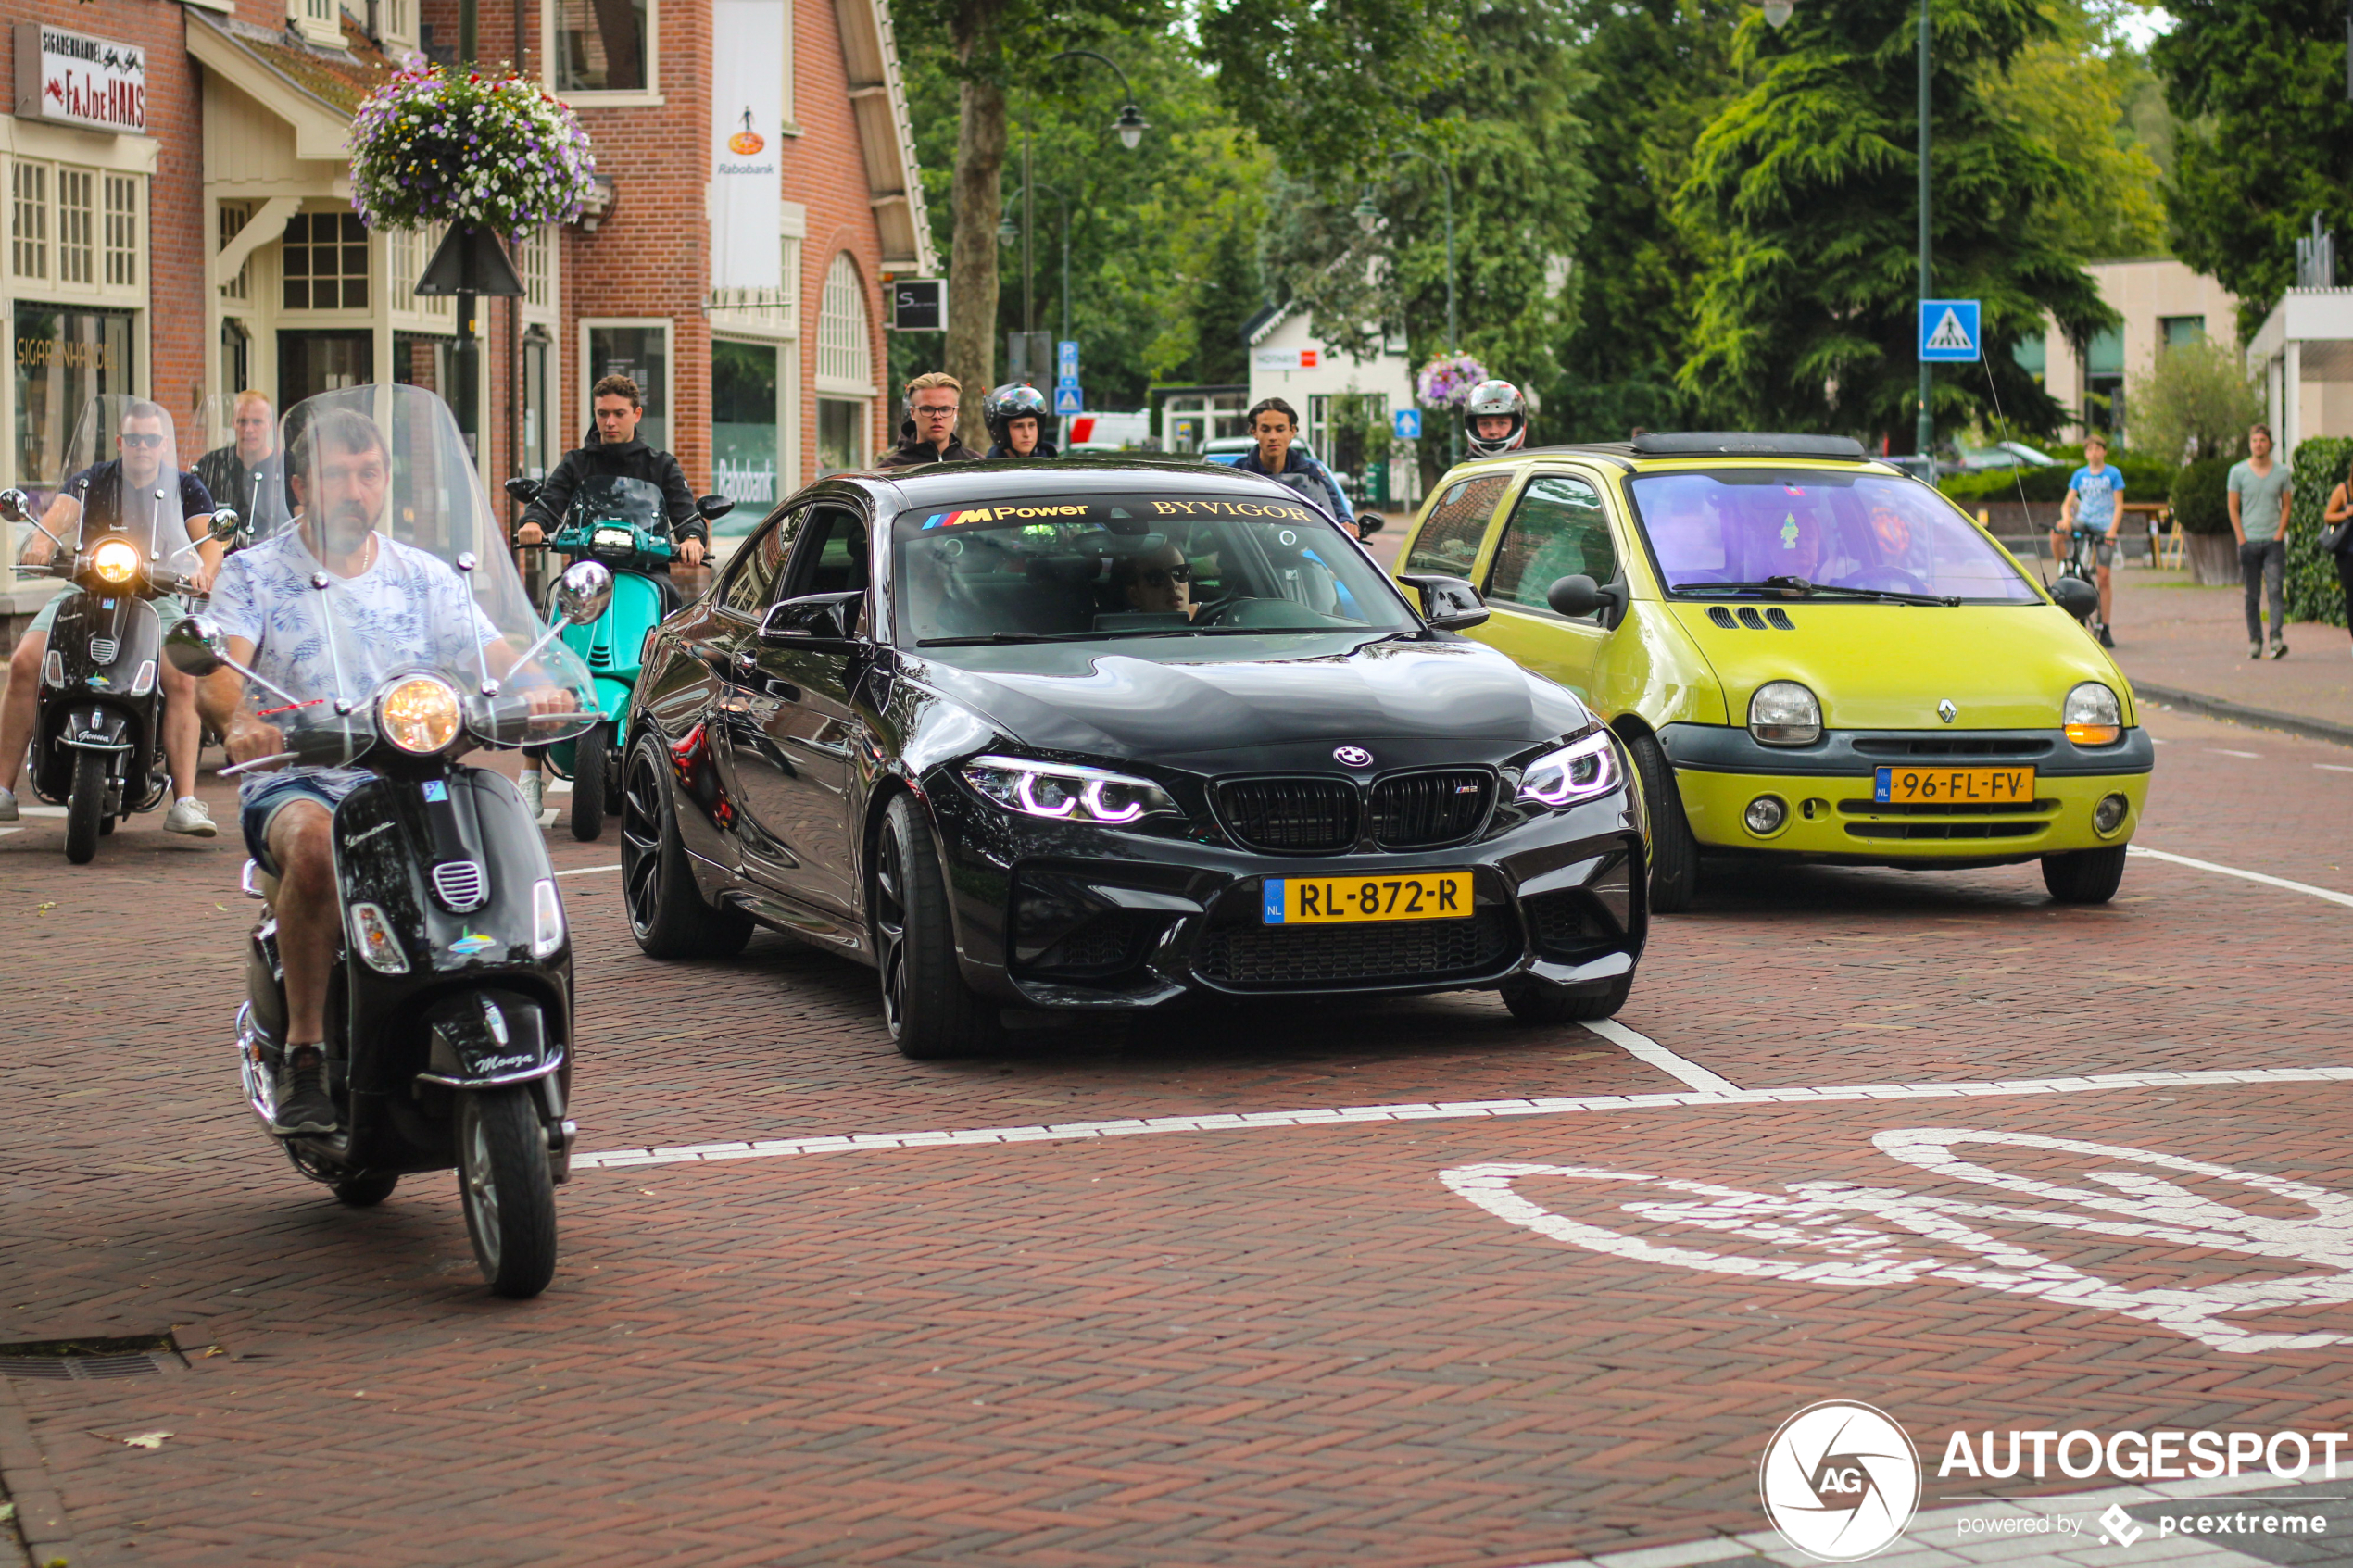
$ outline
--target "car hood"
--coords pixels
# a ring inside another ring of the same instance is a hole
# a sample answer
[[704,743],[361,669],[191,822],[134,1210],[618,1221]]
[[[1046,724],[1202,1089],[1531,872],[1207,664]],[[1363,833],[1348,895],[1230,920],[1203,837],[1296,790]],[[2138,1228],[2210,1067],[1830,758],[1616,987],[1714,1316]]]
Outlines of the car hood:
[[1207,771],[1237,765],[1239,751],[1259,754],[1241,765],[1329,767],[1331,747],[1351,744],[1373,750],[1383,767],[1439,760],[1492,760],[1584,727],[1591,716],[1571,692],[1521,670],[1495,650],[1467,641],[1365,644],[1354,637],[1284,638],[1281,656],[1266,657],[1267,638],[1202,643],[1178,658],[1148,659],[1114,645],[1052,645],[962,650],[956,663],[926,662],[921,679],[1023,744],[1043,749],[1148,760]]
[[1733,722],[1743,722],[1755,688],[1773,680],[1797,681],[1814,691],[1822,706],[1824,724],[1833,730],[1931,730],[1945,728],[1939,702],[1954,704],[1956,729],[2057,728],[2066,693],[2083,680],[2107,683],[2125,704],[2127,723],[2135,723],[2129,685],[2120,671],[2074,619],[2050,604],[1919,606],[1893,604],[1725,601],[1727,610],[1780,608],[1791,627],[1720,627],[1703,602],[1677,601],[1667,607],[1718,674]]

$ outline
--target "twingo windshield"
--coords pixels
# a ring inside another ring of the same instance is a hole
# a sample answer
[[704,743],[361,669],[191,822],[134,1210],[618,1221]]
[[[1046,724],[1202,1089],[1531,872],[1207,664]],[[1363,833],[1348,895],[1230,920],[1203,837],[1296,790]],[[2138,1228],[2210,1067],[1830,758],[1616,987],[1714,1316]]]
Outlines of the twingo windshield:
[[[1694,588],[1693,597],[1736,594],[1731,585],[1795,578],[1818,588],[1856,590],[1855,603],[1876,594],[1952,596],[1974,601],[2034,602],[2039,597],[2025,578],[1947,502],[1925,486],[1901,476],[1799,469],[1749,469],[1645,474],[1629,482],[1634,502],[1664,581],[1670,589]],[[1846,597],[1832,591],[1822,602]]]
[[1304,504],[1247,496],[1139,494],[1063,495],[901,513],[895,525],[895,597],[899,640],[920,647],[1051,640],[1086,641],[1163,636],[1396,633],[1417,625],[1393,589],[1330,521]]

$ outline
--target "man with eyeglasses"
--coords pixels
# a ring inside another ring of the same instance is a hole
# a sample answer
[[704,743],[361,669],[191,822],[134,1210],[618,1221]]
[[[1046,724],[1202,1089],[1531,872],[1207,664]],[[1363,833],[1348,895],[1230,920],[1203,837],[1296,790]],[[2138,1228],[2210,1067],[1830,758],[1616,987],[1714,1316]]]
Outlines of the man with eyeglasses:
[[936,463],[982,460],[980,455],[964,446],[955,433],[960,406],[961,383],[948,373],[936,371],[918,375],[905,385],[912,433],[875,466],[881,470]]

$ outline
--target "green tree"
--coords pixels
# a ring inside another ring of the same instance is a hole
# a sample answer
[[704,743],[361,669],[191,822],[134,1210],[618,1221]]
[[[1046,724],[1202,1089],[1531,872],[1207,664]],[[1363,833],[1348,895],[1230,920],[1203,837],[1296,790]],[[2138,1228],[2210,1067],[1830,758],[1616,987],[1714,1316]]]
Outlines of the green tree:
[[2133,412],[2133,434],[2136,448],[2171,463],[2191,457],[2240,456],[2248,428],[2262,417],[2264,399],[2259,383],[2248,376],[2243,357],[2230,345],[2208,341],[2161,349],[2151,374],[2133,379],[2127,401]]
[[2176,25],[2150,49],[2177,123],[2175,176],[2166,194],[2174,250],[2189,265],[2212,275],[2241,298],[2239,337],[2247,340],[2295,278],[2295,241],[2318,213],[2323,227],[2344,232],[2353,209],[2347,170],[2353,166],[2353,105],[2347,104],[2346,10],[2333,0],[2171,0]]
[[[2108,14],[2062,4],[2056,11],[2057,32],[2030,42],[2019,52],[1994,94],[1994,109],[2031,142],[2048,149],[2082,176],[2072,189],[2055,191],[2041,206],[2035,220],[2039,237],[2067,254],[2087,257],[2129,257],[2161,254],[2165,240],[2164,174],[2142,127],[2153,135],[2171,132],[2160,105],[2147,103],[2155,81],[2143,57],[2121,43]],[[2159,111],[2155,122],[2146,121],[2150,107]]]
[[[1752,426],[1840,430],[1909,445],[1916,407],[1916,6],[1911,0],[1807,0],[1779,36],[1755,18],[1740,24],[1733,59],[1750,83],[1705,130],[1677,207],[1705,258],[1691,344],[1678,383],[1704,405]],[[1984,363],[1939,375],[1933,412],[1944,431],[1992,412],[1989,382],[2009,423],[2037,431],[2054,427],[2062,410],[2013,360],[2016,343],[2043,330],[2046,311],[2078,340],[2115,320],[2079,262],[2049,232],[2052,204],[2084,194],[2084,174],[1999,110],[1993,87],[2030,44],[2054,33],[2054,19],[2032,0],[1953,0],[1933,9],[1931,246],[1937,292],[1983,301]]]

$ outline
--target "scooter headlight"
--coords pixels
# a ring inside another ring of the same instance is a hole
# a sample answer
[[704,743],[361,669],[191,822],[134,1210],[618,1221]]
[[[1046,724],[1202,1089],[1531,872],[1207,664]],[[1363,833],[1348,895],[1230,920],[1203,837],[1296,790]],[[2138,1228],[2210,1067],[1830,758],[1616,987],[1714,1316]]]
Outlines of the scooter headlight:
[[92,570],[99,578],[108,583],[119,584],[128,583],[137,573],[139,558],[137,549],[126,540],[115,539],[101,543],[92,555]]
[[384,692],[378,702],[378,725],[384,737],[400,749],[421,756],[440,752],[457,737],[460,721],[460,701],[455,687],[435,675],[419,674],[399,679]]

